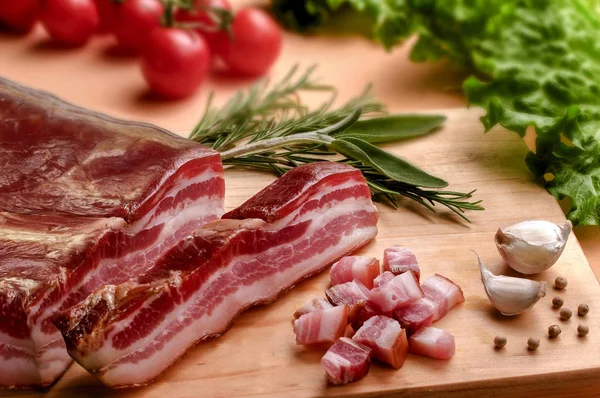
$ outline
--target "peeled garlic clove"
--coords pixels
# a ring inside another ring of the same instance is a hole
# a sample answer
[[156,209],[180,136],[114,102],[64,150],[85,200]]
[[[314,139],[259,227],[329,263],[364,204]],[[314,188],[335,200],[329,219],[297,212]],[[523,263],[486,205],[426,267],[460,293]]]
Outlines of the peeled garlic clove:
[[572,223],[568,219],[562,227],[550,222],[537,220],[523,222],[498,230],[495,237],[496,245],[502,257],[510,267],[519,272],[527,275],[539,273],[551,267],[558,259],[563,251],[572,228]]
[[519,314],[533,307],[538,300],[546,295],[546,282],[542,282],[534,281],[523,278],[518,278],[498,275],[495,275],[487,269],[477,254],[478,258],[482,281],[487,295],[492,305],[504,315],[511,316]]

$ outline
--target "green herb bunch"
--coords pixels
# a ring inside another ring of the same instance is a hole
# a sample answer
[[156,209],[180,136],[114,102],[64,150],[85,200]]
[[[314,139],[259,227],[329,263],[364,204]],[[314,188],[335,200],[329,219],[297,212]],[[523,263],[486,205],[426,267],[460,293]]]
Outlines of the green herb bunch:
[[[280,175],[297,166],[319,161],[330,160],[349,164],[361,170],[369,185],[374,199],[398,207],[400,197],[407,197],[434,211],[435,204],[443,205],[468,222],[464,210],[483,210],[478,201],[470,201],[473,192],[465,193],[437,190],[448,185],[447,181],[431,175],[400,158],[377,147],[376,143],[392,142],[423,135],[433,131],[443,123],[446,117],[433,115],[386,115],[384,106],[373,99],[368,86],[360,95],[333,109],[335,94],[334,88],[320,84],[313,78],[314,66],[301,74],[295,66],[284,78],[272,85],[267,80],[257,83],[244,92],[239,90],[221,110],[214,108],[210,97],[203,116],[190,135],[191,139],[220,151],[224,164],[269,171]],[[300,95],[309,91],[320,91],[329,95],[328,100],[316,109],[310,109],[301,102]],[[378,116],[369,118],[363,116]]]

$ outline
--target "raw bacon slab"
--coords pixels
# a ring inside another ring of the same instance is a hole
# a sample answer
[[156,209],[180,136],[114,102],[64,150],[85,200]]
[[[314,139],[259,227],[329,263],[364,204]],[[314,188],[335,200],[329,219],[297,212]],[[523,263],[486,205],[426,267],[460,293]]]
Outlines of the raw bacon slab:
[[187,350],[200,340],[226,332],[237,314],[252,305],[272,302],[284,291],[306,277],[321,271],[341,257],[369,242],[377,233],[377,211],[371,200],[370,191],[360,171],[342,164],[323,162],[300,167],[289,172],[237,209],[225,215],[225,219],[210,223],[200,228],[163,256],[154,268],[138,279],[138,283],[107,287],[96,292],[84,302],[58,315],[55,322],[63,334],[71,356],[105,384],[115,387],[134,386],[150,382],[159,376]]
[[433,321],[436,321],[442,318],[456,305],[465,301],[464,295],[460,287],[455,283],[449,279],[439,274],[435,274],[425,280],[421,286],[426,298],[435,304],[435,309]]
[[382,271],[389,271],[396,275],[406,272],[413,272],[418,282],[420,279],[420,269],[416,257],[411,249],[402,247],[392,247],[384,250]]
[[49,320],[49,315],[78,303],[98,287],[108,283],[121,283],[149,268],[159,256],[181,239],[206,222],[218,218],[222,214],[224,187],[219,153],[150,125],[118,120],[68,104],[55,97],[0,79],[0,220],[0,358],[0,387],[46,386],[50,384],[71,364],[61,335]]
[[364,324],[355,334],[352,338],[355,341],[371,348],[373,357],[384,363],[386,363],[395,368],[400,369],[404,363],[408,353],[408,342],[405,330],[401,328],[400,324],[394,319],[384,316],[379,315],[370,318]]
[[[375,282],[378,286],[371,290],[369,294],[369,302],[377,309],[384,313],[393,311],[401,307],[406,306],[423,297],[423,292],[420,287],[416,278],[412,272],[407,272],[394,277],[390,280],[380,281]],[[379,278],[385,278],[384,272]]]
[[409,339],[409,352],[430,357],[436,359],[449,359],[455,354],[455,341],[454,336],[445,330],[433,327],[426,327],[413,334]]
[[294,321],[294,332],[296,336],[296,343],[302,345],[308,345],[324,343],[332,343],[344,335],[348,320],[348,307],[345,305],[335,307],[311,312],[303,315]]
[[336,385],[343,384],[359,380],[368,374],[370,366],[370,360],[371,348],[345,337],[342,337],[333,344],[326,353],[321,360],[321,364],[325,370],[329,382]]
[[356,280],[363,284],[368,289],[373,289],[373,281],[380,273],[380,266],[379,262],[376,258],[364,256],[346,256],[341,259],[332,266],[330,270],[330,277],[331,285],[336,285]]
[[327,299],[323,298],[315,298],[301,307],[293,314],[295,320],[303,315],[314,311],[326,309],[334,307]]

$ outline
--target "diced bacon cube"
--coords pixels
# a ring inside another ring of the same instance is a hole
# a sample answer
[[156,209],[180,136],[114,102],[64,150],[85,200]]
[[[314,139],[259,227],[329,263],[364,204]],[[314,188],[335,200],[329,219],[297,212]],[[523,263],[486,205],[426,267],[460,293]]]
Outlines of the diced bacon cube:
[[445,330],[433,327],[426,327],[421,329],[409,338],[409,352],[437,359],[449,359],[455,354],[455,341],[454,336]]
[[333,384],[344,384],[362,379],[368,373],[370,366],[370,362],[371,348],[345,337],[342,337],[333,344],[322,358],[321,363],[326,372],[328,381]]
[[423,284],[433,287],[442,292],[448,297],[449,309],[451,309],[458,304],[465,301],[464,295],[460,287],[456,283],[449,279],[439,274],[435,274],[427,279]]
[[421,285],[423,290],[425,298],[434,304],[434,312],[433,321],[436,321],[442,318],[449,312],[448,305],[448,301],[446,296],[441,292],[436,289],[426,285]]
[[327,299],[334,305],[347,305],[350,310],[349,318],[353,318],[357,314],[358,310],[364,306],[368,299],[369,291],[361,282],[355,281],[348,282],[333,286],[325,292]]
[[432,301],[436,306],[433,321],[436,321],[442,318],[455,306],[465,300],[464,295],[460,287],[455,283],[449,279],[438,274],[435,274],[425,280],[421,286],[426,298]]
[[399,275],[408,271],[413,272],[417,280],[420,280],[420,269],[416,258],[412,250],[408,248],[398,247],[390,247],[392,248],[385,249],[383,259],[383,271],[390,271],[395,275]]
[[379,275],[380,271],[380,266],[379,261],[375,258],[364,256],[347,256],[342,258],[331,267],[330,272],[330,278],[332,286],[356,280],[360,282],[370,290],[373,286],[373,279]]
[[385,313],[393,311],[401,307],[406,306],[423,297],[423,292],[420,287],[416,278],[412,272],[408,272],[396,276],[388,282],[380,285],[369,292],[369,302],[373,304],[375,308]]
[[395,275],[389,271],[385,271],[382,273],[374,279],[374,287],[376,288],[381,286],[384,285],[392,280],[396,275]]
[[393,312],[393,318],[397,320],[403,328],[407,330],[411,334],[424,327],[431,326],[437,306],[430,300],[426,298],[422,298],[407,306],[401,307]]
[[309,302],[305,304],[301,307],[297,309],[297,310],[293,315],[295,319],[296,319],[305,314],[318,310],[332,308],[333,306],[327,299],[323,298],[314,298]]
[[297,344],[307,345],[323,343],[332,343],[340,337],[344,335],[348,320],[348,306],[342,305],[333,308],[318,310],[305,314],[296,319],[293,324]]
[[373,357],[380,361],[388,364],[397,369],[401,368],[408,354],[408,342],[405,330],[401,328],[400,324],[395,320],[385,316],[377,315],[367,320],[361,328],[356,333],[352,339],[371,348]]
[[363,325],[365,321],[376,315],[392,315],[389,313],[383,313],[378,309],[374,307],[371,303],[367,302],[363,307],[359,308],[357,312],[350,317],[351,327],[356,331]]

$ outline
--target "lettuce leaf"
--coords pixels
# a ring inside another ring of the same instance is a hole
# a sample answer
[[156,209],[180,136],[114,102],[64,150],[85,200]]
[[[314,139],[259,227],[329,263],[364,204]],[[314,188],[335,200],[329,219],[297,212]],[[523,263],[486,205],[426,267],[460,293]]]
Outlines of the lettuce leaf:
[[470,70],[474,74],[465,81],[463,88],[470,103],[485,108],[487,112],[482,121],[487,131],[498,124],[523,136],[531,125],[536,129],[536,149],[527,155],[526,162],[532,172],[543,181],[549,191],[558,199],[570,198],[568,217],[574,224],[600,225],[600,43],[600,8],[594,0],[415,0],[393,1],[357,0],[275,0],[280,3],[304,4],[309,15],[312,9],[319,10],[321,17],[313,26],[325,23],[344,7],[369,16],[373,38],[389,48],[415,32],[419,38],[411,53],[412,61],[425,61],[448,58],[457,66]]
[[[367,16],[363,21],[368,24],[372,37],[383,44],[388,49],[412,33],[414,29],[413,24],[414,19],[406,0],[273,0],[272,6],[273,11],[280,22],[289,29],[302,32],[319,30],[318,28],[329,23],[341,13],[344,17],[348,17],[348,11]],[[351,28],[360,33],[364,32],[364,27],[355,24]]]
[[558,199],[569,198],[571,205],[568,216],[574,224],[600,225],[600,46],[598,42],[600,35],[600,15],[591,1],[555,0],[528,2],[526,8],[499,17],[491,18],[487,26],[486,39],[479,44],[474,68],[491,76],[490,80],[470,78],[464,83],[464,89],[470,102],[488,109],[482,120],[487,129],[499,124],[524,136],[528,126],[534,126],[536,133],[536,151],[528,154],[526,160],[531,171],[538,177],[549,176],[546,187]]

